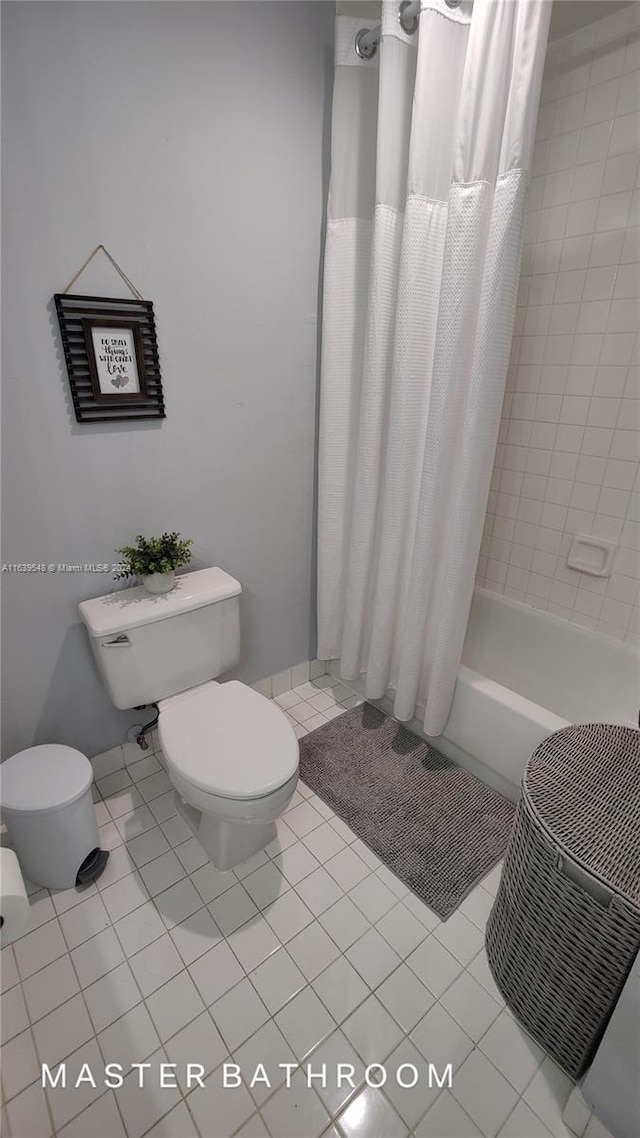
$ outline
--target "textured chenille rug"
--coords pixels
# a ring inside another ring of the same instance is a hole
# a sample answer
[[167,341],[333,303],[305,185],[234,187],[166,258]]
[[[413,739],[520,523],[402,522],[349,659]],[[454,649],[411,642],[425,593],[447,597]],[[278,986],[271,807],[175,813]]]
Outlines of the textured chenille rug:
[[300,742],[300,774],[305,783],[324,800],[410,889],[444,920],[453,913],[475,884],[488,872],[505,851],[511,829],[515,806],[507,799],[452,762],[397,721],[365,702],[302,738]]

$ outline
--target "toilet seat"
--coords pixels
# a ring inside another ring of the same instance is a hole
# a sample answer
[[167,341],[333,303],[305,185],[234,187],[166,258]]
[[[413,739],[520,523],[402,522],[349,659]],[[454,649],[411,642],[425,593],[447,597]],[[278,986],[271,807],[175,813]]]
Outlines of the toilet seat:
[[298,743],[291,725],[280,707],[237,680],[219,684],[213,681],[161,701],[158,728],[161,743],[167,762],[189,784],[208,794],[231,799],[256,799],[272,794],[297,774],[299,755]]

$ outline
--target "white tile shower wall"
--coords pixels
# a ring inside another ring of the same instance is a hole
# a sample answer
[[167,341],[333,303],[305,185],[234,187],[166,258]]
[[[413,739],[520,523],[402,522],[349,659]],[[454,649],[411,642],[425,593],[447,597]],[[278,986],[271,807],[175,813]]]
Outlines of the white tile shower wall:
[[[618,639],[639,641],[640,525],[640,397],[638,339],[640,283],[639,133],[640,127],[640,3],[632,5],[550,45],[547,55],[527,211],[520,288],[512,353],[478,574],[479,584]],[[620,543],[610,580],[567,569],[566,556],[575,533],[590,534]]]

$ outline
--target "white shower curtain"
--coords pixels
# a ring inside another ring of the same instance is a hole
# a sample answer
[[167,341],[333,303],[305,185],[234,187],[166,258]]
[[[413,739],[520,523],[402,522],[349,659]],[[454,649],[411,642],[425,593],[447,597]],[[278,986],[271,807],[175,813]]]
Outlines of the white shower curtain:
[[337,17],[332,137],[332,162],[325,255],[320,428],[318,550],[318,657],[341,659],[341,674],[348,679],[366,673],[366,695],[375,699],[395,689],[394,713],[404,721],[421,711],[427,735],[441,734],[448,716],[468,618],[500,418],[516,301],[525,193],[534,136],[551,4],[545,0],[475,0],[450,9],[445,0],[423,1],[417,35],[405,35],[398,21],[399,0],[384,0],[380,48],[374,60],[360,60],[354,48],[355,35],[368,21]]

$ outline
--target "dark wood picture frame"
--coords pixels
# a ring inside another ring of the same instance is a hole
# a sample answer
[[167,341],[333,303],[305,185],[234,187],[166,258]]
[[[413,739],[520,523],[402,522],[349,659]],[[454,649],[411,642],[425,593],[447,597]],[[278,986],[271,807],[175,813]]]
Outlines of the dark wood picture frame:
[[[160,419],[165,417],[165,411],[152,302],[138,299],[118,299],[56,294],[55,299],[75,415],[78,422]],[[101,388],[99,368],[96,360],[92,332],[99,329],[120,328],[132,332],[139,391],[107,391]]]

